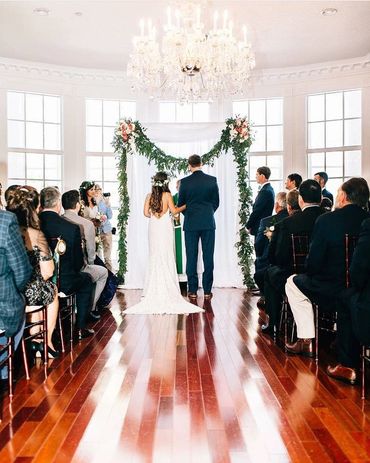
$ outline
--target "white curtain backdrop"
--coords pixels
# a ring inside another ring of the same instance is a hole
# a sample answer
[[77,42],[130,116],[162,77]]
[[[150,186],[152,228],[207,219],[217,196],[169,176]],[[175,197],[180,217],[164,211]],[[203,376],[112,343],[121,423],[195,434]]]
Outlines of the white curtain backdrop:
[[[213,167],[204,166],[203,171],[217,177],[220,193],[220,206],[215,215],[216,225],[216,234],[214,286],[219,287],[242,287],[242,276],[237,261],[237,255],[235,244],[238,238],[238,189],[236,185],[236,169],[231,151],[227,155],[223,154],[215,163]],[[146,158],[138,155],[128,157],[128,188],[130,199],[130,213],[127,233],[128,253],[128,271],[126,275],[125,288],[142,288],[148,259],[148,221],[143,214],[143,208],[145,197],[151,190],[151,177],[156,173],[155,164],[149,166]],[[187,157],[191,154],[202,154],[208,151],[219,139],[224,124],[208,123],[200,124],[186,123],[157,123],[146,125],[148,137],[168,154]],[[174,187],[176,178],[171,184],[172,194],[176,192]],[[201,264],[197,271],[202,272]]]

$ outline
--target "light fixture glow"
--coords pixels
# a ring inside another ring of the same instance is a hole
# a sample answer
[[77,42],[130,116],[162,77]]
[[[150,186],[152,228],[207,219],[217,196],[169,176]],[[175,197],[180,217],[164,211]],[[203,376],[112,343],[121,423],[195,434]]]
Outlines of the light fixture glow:
[[321,14],[324,16],[333,16],[339,11],[335,8],[328,7],[330,8],[326,8],[321,11]]
[[41,7],[39,8],[35,8],[33,11],[33,13],[38,15],[41,16],[48,16],[50,14],[50,10],[46,8],[41,8]]

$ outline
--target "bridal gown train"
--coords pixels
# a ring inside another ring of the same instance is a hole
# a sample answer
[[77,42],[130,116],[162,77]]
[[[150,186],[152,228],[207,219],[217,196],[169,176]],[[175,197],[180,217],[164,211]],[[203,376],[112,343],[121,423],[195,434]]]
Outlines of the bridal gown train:
[[204,310],[197,306],[186,301],[182,296],[180,292],[175,260],[174,249],[174,231],[170,216],[169,210],[158,218],[153,214],[149,220],[149,260],[143,295],[141,302],[125,310],[124,314],[184,314],[200,312],[204,312]]

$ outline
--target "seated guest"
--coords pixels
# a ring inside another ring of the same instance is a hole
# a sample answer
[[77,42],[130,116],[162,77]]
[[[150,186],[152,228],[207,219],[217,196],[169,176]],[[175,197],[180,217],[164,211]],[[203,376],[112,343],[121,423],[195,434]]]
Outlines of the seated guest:
[[306,274],[292,275],[287,281],[285,289],[297,327],[298,341],[292,344],[286,343],[287,351],[293,354],[300,354],[312,357],[313,353],[312,340],[315,336],[314,316],[311,302],[324,306],[326,310],[336,310],[335,303],[338,296],[345,287],[345,273],[344,269],[345,261],[345,235],[359,235],[361,224],[368,214],[365,210],[369,197],[369,188],[367,182],[362,178],[351,178],[339,187],[336,202],[336,211],[324,214],[317,219],[313,232],[307,263]]
[[[6,337],[15,336],[15,349],[16,349],[22,337],[24,327],[25,311],[25,300],[23,294],[24,289],[31,275],[32,269],[27,256],[20,232],[16,216],[9,212],[0,209],[0,332],[0,345],[4,345],[7,342]],[[7,368],[4,365],[0,370],[0,379],[5,380],[8,376]],[[6,357],[6,352],[0,360]]]
[[5,191],[4,195],[5,203],[8,201],[8,198],[10,194],[14,191],[19,188],[21,188],[21,185],[10,185]]
[[[54,261],[44,234],[40,229],[39,218],[37,214],[37,210],[39,203],[39,195],[36,189],[31,187],[25,188],[22,187],[13,191],[8,195],[7,206],[7,210],[14,213],[17,217],[19,225],[30,263],[33,269],[31,277],[25,288],[26,308],[30,306],[47,306],[48,350],[49,357],[54,358],[59,356],[59,352],[54,347],[52,340],[52,335],[54,331],[58,314],[58,310],[59,306],[58,301],[57,288],[50,280],[54,272]],[[32,347],[36,354],[43,350],[43,342],[34,340],[32,343]],[[30,318],[31,322],[37,322],[41,320],[42,314],[39,312],[30,314]],[[41,326],[37,326],[30,331],[33,334],[41,330]]]
[[54,253],[58,236],[66,242],[66,252],[60,258],[60,290],[66,294],[76,292],[77,316],[76,324],[78,338],[81,339],[93,335],[95,331],[86,327],[91,306],[94,286],[89,274],[81,271],[84,264],[81,239],[81,235],[79,226],[71,223],[60,216],[61,206],[60,192],[55,187],[46,187],[41,191],[40,200],[42,210],[40,217],[41,229],[44,233],[51,249]]
[[80,193],[76,190],[72,190],[62,194],[62,205],[65,211],[63,217],[70,222],[76,224],[80,227],[81,236],[83,241],[86,257],[86,262],[82,270],[90,275],[92,280],[96,285],[92,309],[90,315],[91,316],[96,319],[100,318],[96,310],[96,305],[105,286],[108,275],[107,269],[102,266],[94,265],[96,253],[95,228],[92,221],[78,215],[81,207],[80,202]]
[[256,174],[256,178],[257,182],[260,186],[260,189],[256,197],[255,201],[253,205],[252,212],[247,222],[246,227],[250,234],[256,236],[260,222],[260,220],[271,215],[273,210],[274,204],[274,191],[269,181],[271,172],[270,167],[264,166],[258,168]]
[[269,228],[275,226],[275,224],[288,216],[286,200],[287,193],[283,192],[279,192],[276,196],[275,206],[274,207],[276,214],[265,218],[261,220],[256,238],[254,243],[256,256],[254,280],[259,289],[263,294],[264,273],[269,264],[268,257],[268,250],[269,240],[273,231]]
[[288,175],[286,180],[285,183],[285,187],[288,191],[300,189],[299,188],[302,182],[302,176],[297,173],[293,173]]
[[322,189],[322,196],[330,199],[330,200],[332,204],[334,203],[334,199],[332,193],[329,192],[325,187],[326,184],[328,180],[328,176],[326,172],[318,172],[314,175],[314,179],[319,182],[320,185]]
[[321,198],[321,186],[314,180],[309,179],[301,183],[299,190],[299,203],[301,210],[291,215],[276,225],[269,249],[269,259],[271,266],[265,271],[265,289],[266,313],[269,317],[269,323],[261,327],[264,333],[272,335],[276,329],[277,324],[279,317],[286,280],[293,272],[293,253],[291,239],[291,234],[310,236],[316,220],[324,211],[320,208]]
[[360,358],[360,343],[364,345],[370,345],[370,236],[370,219],[366,219],[362,223],[359,239],[354,251],[350,268],[350,276],[351,288],[345,290],[341,295],[341,300],[338,307],[337,332],[337,352],[338,364],[333,366],[328,366],[327,373],[331,376],[337,379],[344,380],[353,384],[356,380],[356,369],[358,366]]
[[299,191],[298,189],[294,189],[287,192],[287,211],[289,216],[301,211],[301,209],[299,203]]

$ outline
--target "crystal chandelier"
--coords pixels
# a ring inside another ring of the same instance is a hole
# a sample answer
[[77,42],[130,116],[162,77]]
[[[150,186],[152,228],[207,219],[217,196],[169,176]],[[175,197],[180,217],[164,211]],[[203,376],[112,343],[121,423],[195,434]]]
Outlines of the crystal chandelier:
[[182,102],[201,100],[210,100],[232,95],[243,94],[246,88],[251,71],[255,65],[255,58],[247,38],[247,30],[245,25],[242,29],[242,38],[238,42],[233,33],[234,25],[226,9],[221,16],[216,10],[213,16],[213,26],[207,33],[201,17],[201,2],[192,0],[187,2],[181,2],[174,12],[169,6],[167,12],[167,22],[165,26],[161,47],[156,38],[156,30],[151,20],[140,20],[140,35],[133,37],[133,51],[130,56],[127,68],[127,74],[133,89],[152,96],[169,98],[173,97]]

